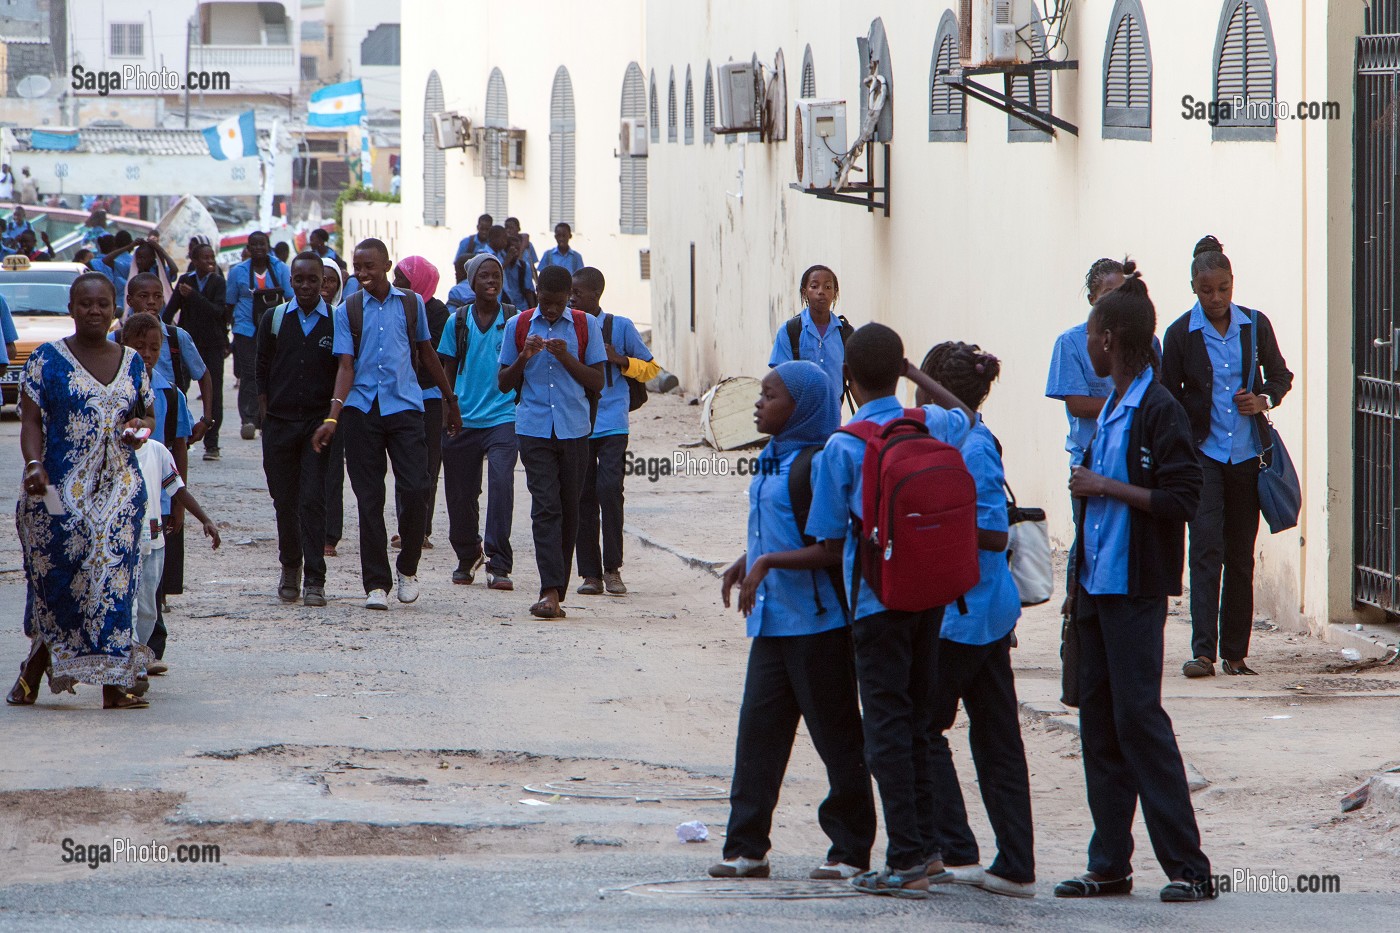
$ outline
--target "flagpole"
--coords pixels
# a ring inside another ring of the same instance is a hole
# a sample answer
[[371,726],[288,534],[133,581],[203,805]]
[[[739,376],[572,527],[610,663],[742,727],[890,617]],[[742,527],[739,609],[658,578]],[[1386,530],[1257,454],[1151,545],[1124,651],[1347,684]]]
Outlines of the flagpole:
[[367,111],[362,109],[360,120],[361,143],[360,148],[361,180],[361,186],[367,189],[372,188],[372,166],[370,160],[370,147],[367,120]]
[[272,222],[273,188],[274,183],[277,139],[280,127],[280,118],[274,118],[270,135],[268,148],[265,150],[259,147],[259,153],[262,171],[262,184],[259,200],[259,228],[265,231],[270,230]]

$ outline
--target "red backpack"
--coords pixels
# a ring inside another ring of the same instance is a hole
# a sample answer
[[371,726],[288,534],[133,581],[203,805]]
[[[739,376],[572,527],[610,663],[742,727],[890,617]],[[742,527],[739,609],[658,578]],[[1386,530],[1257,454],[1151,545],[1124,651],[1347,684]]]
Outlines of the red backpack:
[[855,606],[862,577],[887,610],[917,612],[956,603],[979,582],[976,486],[958,450],[929,436],[923,409],[906,409],[904,416],[883,425],[863,420],[839,429],[866,443],[862,474],[862,520],[852,516],[858,542],[851,602]]
[[[584,361],[588,342],[587,312],[574,309],[566,309],[570,315],[575,332],[578,347],[577,354],[580,361]],[[523,351],[533,317],[535,309],[529,309],[521,312],[517,318],[514,337],[517,352]]]

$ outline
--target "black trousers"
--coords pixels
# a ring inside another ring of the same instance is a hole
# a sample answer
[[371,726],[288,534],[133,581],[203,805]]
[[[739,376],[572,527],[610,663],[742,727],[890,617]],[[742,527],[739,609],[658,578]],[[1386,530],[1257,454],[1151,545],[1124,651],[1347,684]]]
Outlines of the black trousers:
[[1010,656],[1011,635],[990,644],[976,646],[941,640],[934,708],[933,756],[937,797],[938,828],[946,864],[971,865],[980,861],[977,842],[969,827],[962,793],[945,732],[953,726],[960,699],[969,721],[969,743],[984,805],[995,836],[998,855],[988,870],[999,877],[1019,883],[1034,882],[1033,824],[1027,764],[1020,731],[1019,711]]
[[346,433],[345,449],[347,469],[358,507],[362,576],[365,591],[389,590],[393,584],[384,516],[386,498],[385,481],[389,464],[393,467],[396,494],[404,504],[399,524],[401,547],[397,560],[397,570],[406,576],[416,576],[421,556],[425,514],[424,504],[427,486],[427,452],[422,427],[422,413],[412,409],[385,416],[380,414],[376,400],[368,414],[348,405],[341,410],[340,426]]
[[341,430],[336,432],[327,452],[328,456],[325,491],[326,515],[326,536],[325,545],[336,546],[343,537],[345,464],[345,432]]
[[[425,513],[424,538],[431,536],[439,479],[442,462],[442,430],[444,419],[442,399],[423,399],[424,411],[422,417],[427,455],[428,486],[425,498]],[[396,512],[401,522],[403,505],[402,498],[396,491]]]
[[[585,578],[601,578],[604,571],[614,572],[621,568],[623,557],[624,480],[624,459],[630,436],[622,434],[590,439],[586,473],[580,499],[577,556],[579,575]],[[598,545],[601,530],[601,553]]]
[[223,402],[227,347],[226,340],[207,345],[196,343],[195,347],[208,368],[214,390],[212,398],[204,400],[213,422],[209,427],[203,439],[203,445],[206,451],[219,449],[219,433],[223,418],[224,406]]
[[1200,847],[1200,839],[1183,764],[1170,719],[1160,703],[1167,599],[1091,595],[1080,589],[1075,623],[1080,633],[1080,705],[1081,739],[1089,807],[1095,824],[1088,852],[1088,870],[1111,879],[1132,874],[1133,821],[1139,799],[1154,852],[1169,879],[1199,882],[1209,879],[1209,862]]
[[518,436],[520,459],[526,474],[527,488],[531,496],[532,532],[542,595],[550,589],[557,589],[560,600],[564,598],[569,583],[574,547],[578,534],[579,502],[586,472],[586,462],[589,452],[589,438],[568,439],[528,437]]
[[241,424],[252,424],[261,427],[261,420],[256,379],[256,337],[235,334],[233,338],[234,342],[234,359],[235,375],[239,381],[237,396],[237,403]]
[[[484,548],[489,573],[509,576],[513,569],[513,552],[510,539],[513,523],[515,468],[518,458],[518,441],[513,422],[487,428],[465,428],[454,437],[442,439],[446,499],[449,518],[449,540],[460,563],[470,567]],[[487,467],[487,506],[484,540],[480,518],[483,460]]]
[[1254,552],[1260,518],[1258,491],[1259,460],[1252,459],[1236,464],[1225,464],[1197,452],[1204,476],[1196,518],[1190,523],[1190,604],[1193,634],[1192,657],[1205,657],[1215,662],[1217,656],[1237,662],[1247,657],[1253,622]]
[[941,841],[938,836],[931,740],[935,680],[937,673],[942,608],[918,613],[886,611],[855,620],[853,627],[856,669],[862,706],[865,749],[869,769],[879,787],[887,838],[886,865],[900,869],[912,868],[941,853]]
[[329,452],[316,453],[310,441],[324,419],[288,420],[267,414],[263,424],[263,466],[276,514],[280,565],[287,569],[304,568],[305,586],[325,586],[326,566],[324,555],[326,470],[329,459]]
[[832,842],[827,860],[868,869],[876,822],[870,777],[864,760],[851,634],[847,627],[811,635],[752,638],[739,724],[729,823],[722,857],[762,859],[771,847],[771,823],[798,726],[801,718],[826,768],[830,791],[818,810],[818,822]]

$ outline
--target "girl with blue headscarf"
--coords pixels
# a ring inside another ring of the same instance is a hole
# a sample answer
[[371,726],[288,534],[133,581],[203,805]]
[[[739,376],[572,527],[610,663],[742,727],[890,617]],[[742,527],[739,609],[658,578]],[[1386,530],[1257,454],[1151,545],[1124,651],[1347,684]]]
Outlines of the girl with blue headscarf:
[[827,857],[809,876],[821,880],[847,879],[868,869],[876,824],[870,778],[865,762],[852,647],[837,557],[804,535],[813,459],[839,425],[839,401],[828,376],[818,364],[806,360],[780,363],[765,376],[754,411],[758,431],[772,436],[749,488],[748,550],[724,574],[722,596],[727,608],[733,586],[740,585],[739,609],[747,618],[747,633],[752,640],[739,725],[729,822],[722,860],[708,870],[713,877],[769,877],[770,825],[798,725],[802,718],[827,771],[831,791],[818,810],[820,824],[832,841]]

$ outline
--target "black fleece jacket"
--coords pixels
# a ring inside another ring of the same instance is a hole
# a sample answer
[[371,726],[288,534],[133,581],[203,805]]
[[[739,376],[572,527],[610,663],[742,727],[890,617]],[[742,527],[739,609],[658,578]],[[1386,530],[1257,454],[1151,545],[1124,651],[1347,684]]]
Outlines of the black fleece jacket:
[[[1127,464],[1129,484],[1151,490],[1151,512],[1131,508],[1128,596],[1143,598],[1162,598],[1181,595],[1184,564],[1185,525],[1196,515],[1202,483],[1202,475],[1185,410],[1160,382],[1153,382],[1146,390],[1130,425]],[[1080,510],[1076,544],[1079,568],[1084,566],[1083,516],[1085,510]],[[1081,465],[1088,467],[1092,462],[1092,446]]]

